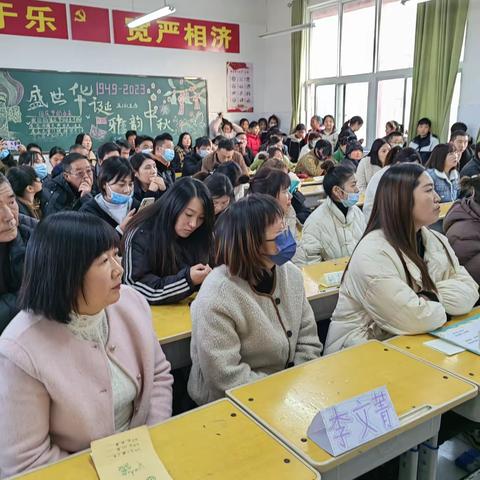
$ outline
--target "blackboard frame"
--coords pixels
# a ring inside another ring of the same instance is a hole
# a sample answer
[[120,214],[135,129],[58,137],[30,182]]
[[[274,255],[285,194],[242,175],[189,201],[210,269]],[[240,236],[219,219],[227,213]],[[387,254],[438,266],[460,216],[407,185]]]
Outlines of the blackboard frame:
[[[100,75],[109,75],[123,77],[136,77],[144,79],[154,79],[159,78],[181,80],[193,80],[204,81],[206,91],[205,96],[206,106],[205,104],[206,114],[206,130],[205,135],[210,137],[209,106],[208,82],[206,78],[195,76],[176,76],[168,75],[170,76],[160,75],[143,75],[107,72],[91,72],[67,70],[30,69],[20,68],[10,68],[1,66],[0,71],[23,72],[54,73],[63,74]],[[49,151],[42,151],[43,155]],[[192,138],[193,143],[195,139]]]

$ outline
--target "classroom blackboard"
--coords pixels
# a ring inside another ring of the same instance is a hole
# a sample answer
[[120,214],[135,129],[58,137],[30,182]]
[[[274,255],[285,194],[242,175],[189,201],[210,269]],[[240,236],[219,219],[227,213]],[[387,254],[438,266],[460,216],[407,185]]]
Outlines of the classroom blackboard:
[[20,140],[25,145],[31,142],[39,143],[45,152],[55,145],[67,148],[73,143],[78,133],[87,132],[92,138],[95,149],[106,141],[124,137],[126,130],[134,130],[153,137],[164,132],[171,133],[176,144],[181,132],[188,131],[194,138],[208,134],[207,85],[205,79],[191,79],[172,77],[141,77],[137,76],[16,70],[0,70],[0,137],[11,140]]

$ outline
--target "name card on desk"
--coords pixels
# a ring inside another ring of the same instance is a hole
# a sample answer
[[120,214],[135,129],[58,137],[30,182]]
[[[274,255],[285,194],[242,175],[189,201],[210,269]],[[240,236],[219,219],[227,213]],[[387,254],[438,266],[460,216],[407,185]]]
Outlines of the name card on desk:
[[152,479],[159,480],[173,480],[158,457],[153,447],[148,429],[147,427],[143,426],[118,434],[91,442],[91,447],[92,451],[91,455],[100,480],[121,480],[125,479],[138,480]]
[[344,401],[320,411],[314,418],[307,432],[307,436],[318,445],[333,456],[337,456],[372,440],[393,430],[399,426],[399,421],[386,387],[382,386],[373,390]]

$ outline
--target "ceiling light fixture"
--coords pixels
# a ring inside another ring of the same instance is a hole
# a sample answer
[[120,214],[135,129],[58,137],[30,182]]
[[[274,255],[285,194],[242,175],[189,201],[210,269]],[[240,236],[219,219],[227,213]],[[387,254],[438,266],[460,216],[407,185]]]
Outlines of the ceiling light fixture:
[[135,28],[145,24],[162,17],[173,14],[177,10],[173,7],[165,4],[165,6],[157,10],[150,13],[144,15],[133,20],[127,24],[128,28]]
[[300,31],[313,28],[316,26],[314,22],[294,26],[283,30],[272,32],[266,32],[262,34],[259,35],[259,38],[266,38],[273,37]]

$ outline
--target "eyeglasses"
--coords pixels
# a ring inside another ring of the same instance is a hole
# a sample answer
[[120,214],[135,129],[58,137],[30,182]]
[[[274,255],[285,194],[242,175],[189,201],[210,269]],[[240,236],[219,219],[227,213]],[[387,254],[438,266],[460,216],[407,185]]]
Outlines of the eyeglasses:
[[67,171],[66,173],[75,177],[79,178],[83,178],[86,176],[93,176],[93,170],[91,169],[89,169],[84,171],[70,172]]
[[282,226],[282,230],[279,232],[278,233],[274,239],[265,239],[266,242],[275,242],[277,237],[282,234],[286,232],[288,229],[288,225],[283,220]]

